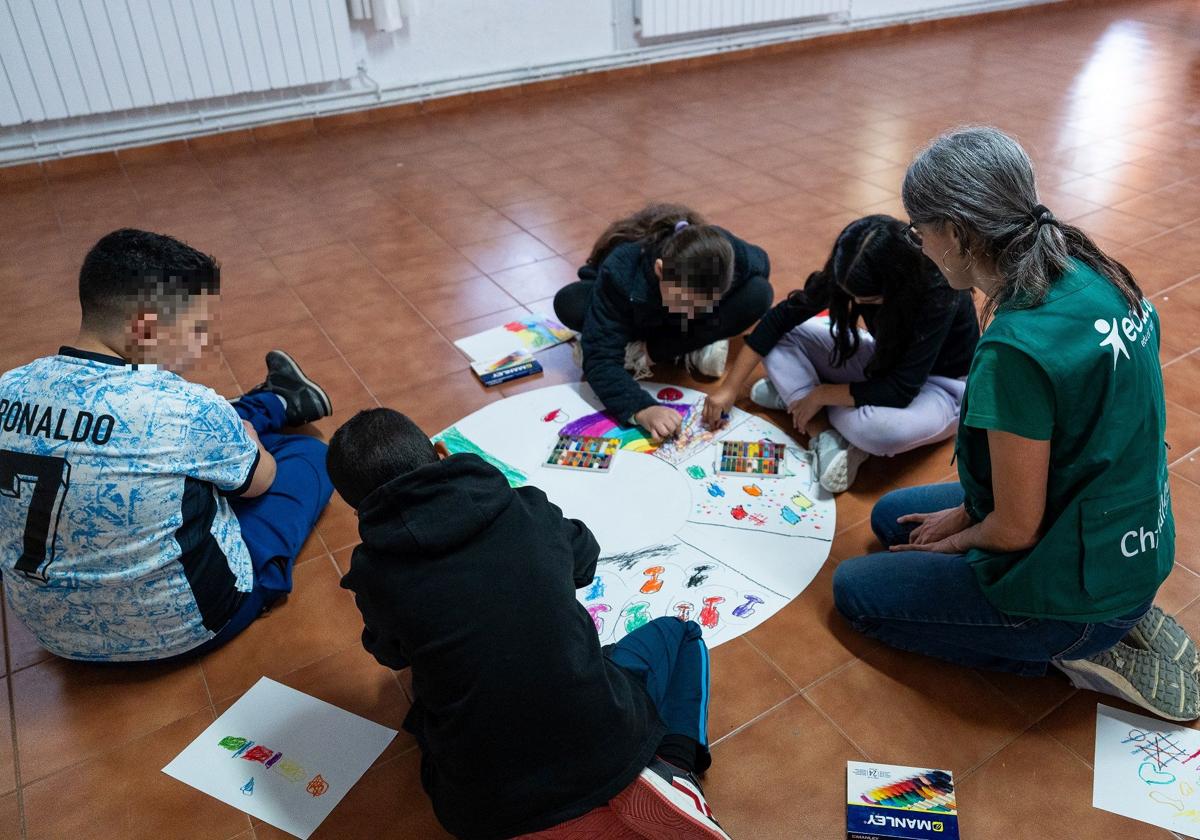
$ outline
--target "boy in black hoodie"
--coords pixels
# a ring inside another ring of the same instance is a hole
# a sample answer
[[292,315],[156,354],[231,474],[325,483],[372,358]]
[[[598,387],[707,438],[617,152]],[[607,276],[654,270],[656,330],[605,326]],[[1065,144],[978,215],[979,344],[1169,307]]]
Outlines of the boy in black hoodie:
[[327,462],[333,486],[358,513],[361,539],[341,586],[352,590],[364,619],[363,646],[388,668],[412,667],[414,705],[403,726],[416,737],[422,753],[422,783],[443,826],[461,838],[566,837],[597,829],[616,831],[615,836],[724,838],[691,771],[703,772],[710,762],[706,741],[707,657],[697,624],[658,618],[602,652],[592,620],[573,591],[592,582],[600,548],[584,523],[566,518],[536,487],[510,488],[500,472],[473,454],[450,455],[442,444],[435,445],[408,417],[387,408],[360,412],[333,435]]

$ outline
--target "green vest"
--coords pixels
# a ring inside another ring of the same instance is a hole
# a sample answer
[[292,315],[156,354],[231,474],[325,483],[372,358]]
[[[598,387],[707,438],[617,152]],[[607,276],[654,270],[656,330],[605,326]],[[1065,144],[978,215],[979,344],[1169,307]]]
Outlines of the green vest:
[[[1038,393],[1052,391],[1052,430],[1044,534],[1032,551],[997,554],[974,549],[967,555],[987,598],[998,610],[1017,615],[1085,622],[1103,621],[1126,614],[1153,597],[1173,565],[1175,530],[1171,509],[1165,441],[1165,402],[1159,358],[1160,319],[1147,300],[1144,317],[1133,311],[1112,284],[1077,260],[1073,269],[1057,280],[1040,306],[1027,309],[1002,306],[980,340],[963,401],[955,454],[968,512],[978,522],[994,509],[987,429],[967,426],[972,392],[985,393],[983,377],[1015,375],[1003,365],[981,368],[979,350],[992,343],[1009,345],[1027,356],[1032,366],[1011,366],[1019,377],[1024,369],[1038,373]],[[1001,392],[1021,394],[1025,382],[1003,382]],[[994,414],[1010,414],[1019,421],[1021,405],[1008,405]]]

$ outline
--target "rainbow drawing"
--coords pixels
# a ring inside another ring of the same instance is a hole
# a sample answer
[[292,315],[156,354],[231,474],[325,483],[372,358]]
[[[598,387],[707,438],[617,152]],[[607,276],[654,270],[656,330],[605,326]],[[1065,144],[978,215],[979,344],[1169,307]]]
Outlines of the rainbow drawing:
[[575,333],[560,323],[547,317],[532,316],[503,324],[505,330],[515,335],[523,348],[530,351],[546,348],[570,340]]
[[[611,415],[605,412],[597,412],[579,418],[562,427],[560,434],[569,435],[579,435],[592,437],[615,438],[619,440],[621,449],[647,453],[654,452],[660,445],[653,441],[644,430],[637,426],[623,426]],[[663,406],[676,410],[685,420],[694,406],[684,403],[670,403]]]

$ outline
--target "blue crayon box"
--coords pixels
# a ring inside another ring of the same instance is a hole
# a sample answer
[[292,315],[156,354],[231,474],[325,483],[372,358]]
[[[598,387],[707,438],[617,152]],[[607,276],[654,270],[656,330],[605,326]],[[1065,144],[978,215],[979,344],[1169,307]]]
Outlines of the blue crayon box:
[[849,761],[847,765],[847,840],[959,840],[953,773],[944,770]]

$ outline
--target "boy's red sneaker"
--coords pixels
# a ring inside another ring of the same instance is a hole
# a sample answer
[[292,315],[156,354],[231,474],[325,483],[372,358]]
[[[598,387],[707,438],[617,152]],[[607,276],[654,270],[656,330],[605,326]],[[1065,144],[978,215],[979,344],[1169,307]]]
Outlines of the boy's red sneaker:
[[610,802],[609,806],[620,819],[648,840],[730,840],[713,815],[697,779],[691,774],[656,756],[635,781]]

